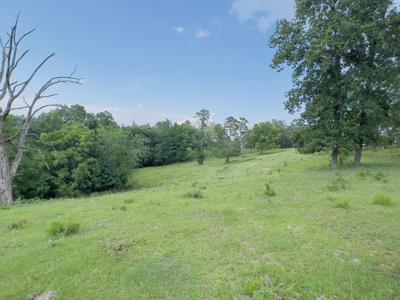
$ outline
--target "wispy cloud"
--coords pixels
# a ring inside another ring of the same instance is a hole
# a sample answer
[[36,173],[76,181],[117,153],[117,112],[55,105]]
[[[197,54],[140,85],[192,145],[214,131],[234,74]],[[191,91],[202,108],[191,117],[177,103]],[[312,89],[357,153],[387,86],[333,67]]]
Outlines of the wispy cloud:
[[176,26],[178,27],[173,27],[173,30],[177,33],[183,33],[186,29],[184,27]]
[[249,21],[255,22],[256,26],[255,26],[260,32],[264,32],[272,25],[278,20],[282,18],[289,18],[293,15],[294,9],[294,0],[235,0],[231,7],[230,13],[234,15],[238,18],[241,23]]
[[207,30],[201,29],[197,29],[196,32],[196,37],[200,39],[203,39],[211,36],[211,35]]

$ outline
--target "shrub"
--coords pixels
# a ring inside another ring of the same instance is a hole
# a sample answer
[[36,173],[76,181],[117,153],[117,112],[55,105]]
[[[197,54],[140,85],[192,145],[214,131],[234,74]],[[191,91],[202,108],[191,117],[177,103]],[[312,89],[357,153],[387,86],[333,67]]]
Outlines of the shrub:
[[274,196],[276,195],[275,191],[274,191],[269,183],[266,183],[265,186],[264,194],[268,196]]
[[335,205],[335,208],[348,209],[350,206],[350,204],[348,200],[343,200],[339,202]]
[[347,181],[340,175],[336,175],[331,181],[328,185],[328,189],[332,191],[336,191],[341,189],[345,189],[347,186]]
[[200,190],[196,190],[194,191],[188,192],[183,196],[190,198],[194,198],[198,199],[203,198],[203,195],[201,191]]
[[120,210],[125,211],[127,210],[127,206],[124,205],[120,207]]
[[393,204],[392,200],[389,196],[383,195],[378,195],[374,197],[373,204],[377,205],[386,206],[393,206]]
[[8,224],[8,229],[10,230],[14,230],[21,229],[26,223],[27,225],[27,221],[28,220],[24,219],[18,222],[14,222],[9,225]]
[[80,228],[80,224],[78,223],[69,223],[65,224],[61,222],[52,222],[48,231],[49,236],[53,237],[58,236],[63,236],[65,237],[73,235],[78,233]]

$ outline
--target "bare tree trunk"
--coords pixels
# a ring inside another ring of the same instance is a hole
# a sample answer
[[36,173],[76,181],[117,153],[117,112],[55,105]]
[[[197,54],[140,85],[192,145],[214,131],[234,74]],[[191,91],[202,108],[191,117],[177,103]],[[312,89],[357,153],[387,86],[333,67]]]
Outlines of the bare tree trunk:
[[14,203],[12,193],[12,180],[10,176],[9,166],[9,162],[7,150],[7,147],[5,143],[1,143],[0,146],[0,165],[1,163],[0,170],[0,205],[4,205],[6,204],[11,205]]
[[332,154],[332,163],[331,161],[332,168],[336,169],[337,167],[338,157],[339,153],[339,149],[337,147],[333,149]]
[[361,141],[360,143],[355,151],[354,162],[356,168],[360,167],[361,165],[361,160],[363,147],[363,143]]
[[[4,105],[1,106],[0,113],[0,204],[13,205],[12,184],[22,160],[25,148],[26,139],[29,132],[31,123],[36,114],[44,108],[52,106],[60,106],[55,104],[46,104],[39,106],[40,100],[54,96],[57,94],[47,94],[50,88],[60,84],[71,83],[80,84],[80,78],[73,77],[74,72],[68,76],[56,76],[51,78],[40,87],[38,91],[34,93],[33,99],[29,104],[23,97],[25,91],[39,71],[55,54],[53,53],[49,55],[31,72],[29,77],[23,81],[16,80],[14,74],[21,61],[30,50],[26,50],[22,53],[19,52],[19,46],[23,39],[35,30],[32,30],[18,36],[17,31],[19,16],[8,35],[8,37],[4,44],[0,36],[0,101],[4,100]],[[25,116],[21,117],[22,123],[20,128],[16,128],[12,135],[8,136],[3,130],[3,126],[12,112],[21,109],[27,110]],[[12,141],[17,141],[17,150],[11,166],[9,159],[7,149],[8,145],[14,145]],[[16,106],[15,101],[20,98],[24,99],[25,106]]]

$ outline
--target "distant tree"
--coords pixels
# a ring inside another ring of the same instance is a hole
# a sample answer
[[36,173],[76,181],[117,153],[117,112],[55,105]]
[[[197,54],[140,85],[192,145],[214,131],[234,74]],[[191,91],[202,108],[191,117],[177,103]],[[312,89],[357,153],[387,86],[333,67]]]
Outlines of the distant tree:
[[246,118],[242,117],[241,116],[238,120],[238,133],[240,144],[240,153],[243,154],[245,150],[246,144],[246,140],[249,130],[248,125],[248,121]]
[[[12,185],[22,160],[26,147],[26,142],[31,126],[32,121],[37,113],[46,107],[52,106],[48,104],[40,105],[41,100],[56,95],[47,93],[50,88],[62,83],[79,83],[79,79],[72,75],[68,76],[59,76],[51,78],[38,89],[30,103],[24,101],[23,106],[18,106],[16,100],[22,99],[25,91],[45,63],[56,54],[53,53],[46,57],[32,72],[25,80],[21,82],[16,79],[17,68],[29,50],[20,53],[20,46],[25,37],[35,30],[32,30],[22,35],[18,36],[17,32],[19,17],[13,25],[6,41],[4,42],[0,39],[1,56],[0,57],[0,99],[5,101],[4,109],[0,113],[0,205],[5,204],[12,205],[14,202],[12,189]],[[5,124],[11,113],[18,110],[25,110],[26,112],[11,135],[6,134],[3,130]],[[14,158],[10,161],[9,154],[15,144]]]
[[206,109],[202,109],[201,111],[197,112],[195,118],[200,121],[200,133],[199,142],[197,150],[197,160],[200,165],[202,165],[205,159],[205,150],[204,152],[205,144],[205,128],[207,128],[207,123],[210,117],[210,111]]
[[280,148],[289,148],[293,147],[293,144],[291,138],[292,132],[293,130],[292,126],[288,126],[284,121],[280,120],[271,120],[271,123],[275,125],[279,130],[280,132],[280,136],[278,144],[279,144]]
[[212,127],[215,134],[215,138],[214,141],[216,146],[217,152],[217,157],[225,158],[225,162],[229,162],[230,160],[231,155],[232,141],[230,137],[228,135],[226,129],[222,125],[218,124]]
[[251,130],[248,137],[249,145],[258,150],[262,153],[267,150],[274,149],[279,147],[278,142],[280,137],[280,133],[279,129],[273,123],[269,122],[262,122],[254,125]]

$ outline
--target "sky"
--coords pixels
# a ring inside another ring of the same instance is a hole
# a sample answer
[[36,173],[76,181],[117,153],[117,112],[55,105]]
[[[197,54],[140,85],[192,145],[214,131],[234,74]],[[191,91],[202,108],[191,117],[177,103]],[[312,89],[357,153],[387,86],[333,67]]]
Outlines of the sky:
[[281,18],[290,18],[293,14],[294,0],[203,0],[199,1],[179,0],[73,0],[65,1],[43,0],[14,0],[2,3],[0,13],[0,32],[3,37],[15,20],[17,13],[21,13],[20,32],[38,28],[26,41],[23,47],[30,50],[29,56],[24,60],[19,76],[24,77],[47,54],[55,51],[56,55],[41,71],[30,92],[50,76],[68,74],[76,67],[78,76],[85,78],[80,86],[71,85],[58,87],[55,91],[60,95],[50,101],[65,104],[82,104],[89,112],[110,111],[119,123],[127,125],[148,123],[152,124],[167,118],[175,122],[191,120],[196,112],[203,108],[211,110],[213,122],[222,122],[227,116],[246,117],[252,124],[271,119],[280,119],[289,122],[294,118],[284,110],[285,93],[291,88],[291,75],[288,69],[279,73],[269,67],[275,50],[268,48],[268,39],[274,30],[276,21]]

